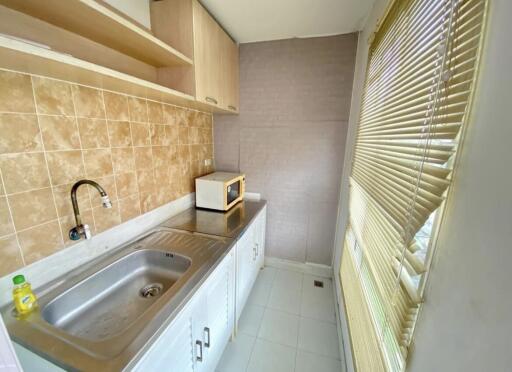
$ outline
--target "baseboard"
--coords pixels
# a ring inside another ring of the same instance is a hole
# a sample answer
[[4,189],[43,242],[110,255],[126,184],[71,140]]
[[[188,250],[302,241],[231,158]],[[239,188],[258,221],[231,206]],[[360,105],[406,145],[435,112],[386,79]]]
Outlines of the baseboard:
[[269,257],[265,256],[265,265],[267,266],[294,271],[300,272],[322,277],[328,278],[332,278],[332,267],[330,266],[312,263],[303,263],[282,259],[274,257]]

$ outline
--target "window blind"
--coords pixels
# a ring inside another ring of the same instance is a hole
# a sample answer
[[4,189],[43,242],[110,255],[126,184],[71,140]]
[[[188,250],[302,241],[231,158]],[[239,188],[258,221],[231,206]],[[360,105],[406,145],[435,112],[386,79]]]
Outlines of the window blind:
[[349,214],[350,221],[346,234],[340,273],[356,369],[360,371],[400,371],[404,369],[408,350],[422,297],[421,283],[428,269],[428,250],[432,240],[432,227],[443,206],[452,178],[452,170],[457,148],[461,143],[463,126],[466,121],[478,63],[483,27],[487,4],[485,0],[395,0],[371,42],[350,180]]

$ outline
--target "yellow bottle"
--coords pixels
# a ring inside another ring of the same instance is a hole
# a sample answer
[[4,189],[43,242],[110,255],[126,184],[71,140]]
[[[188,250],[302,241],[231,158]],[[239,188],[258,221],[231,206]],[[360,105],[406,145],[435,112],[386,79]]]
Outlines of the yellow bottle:
[[37,301],[36,297],[32,291],[30,283],[26,282],[24,275],[18,275],[13,278],[14,287],[13,290],[13,298],[15,307],[19,315],[23,316],[28,314],[32,312],[37,306]]

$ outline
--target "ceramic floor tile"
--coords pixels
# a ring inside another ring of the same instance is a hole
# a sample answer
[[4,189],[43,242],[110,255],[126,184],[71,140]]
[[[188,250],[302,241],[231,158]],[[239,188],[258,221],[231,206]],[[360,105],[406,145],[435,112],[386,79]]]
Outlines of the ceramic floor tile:
[[247,372],[294,372],[295,366],[296,349],[291,347],[273,343],[265,340],[257,339],[254,346],[247,370]]
[[298,350],[297,352],[295,372],[338,372],[342,371],[342,368],[340,360],[322,356],[312,353],[304,351]]
[[247,304],[244,309],[240,317],[238,325],[238,330],[239,332],[253,336],[257,336],[262,320],[265,309],[263,306]]
[[260,271],[258,275],[257,281],[262,283],[263,285],[267,285],[271,286],[273,284],[277,271],[275,268],[267,266],[260,270]]
[[[308,275],[304,275],[302,296],[301,300],[300,315],[306,317],[327,321],[335,323],[335,313],[332,283],[331,279],[318,277]],[[323,288],[314,286],[315,279],[323,282]]]
[[299,327],[299,318],[298,316],[279,311],[274,310],[267,308],[265,311],[258,334],[258,338],[264,339],[273,342],[293,347],[297,347],[297,343]]
[[306,318],[301,318],[300,321],[298,347],[301,350],[307,351],[334,358],[339,359],[339,350],[338,343],[337,326],[333,323]]
[[219,372],[238,372],[245,371],[248,365],[252,350],[256,339],[253,337],[239,333],[234,341],[229,342],[225,349],[220,361],[216,369]]
[[264,282],[257,280],[254,285],[248,299],[247,304],[250,304],[262,306],[267,306],[272,286]]
[[300,315],[301,298],[302,294],[300,289],[287,289],[282,286],[273,286],[270,295],[267,306],[270,308],[287,312],[293,314]]
[[303,274],[297,272],[285,270],[277,270],[273,283],[272,288],[276,288],[288,291],[302,291],[302,286]]

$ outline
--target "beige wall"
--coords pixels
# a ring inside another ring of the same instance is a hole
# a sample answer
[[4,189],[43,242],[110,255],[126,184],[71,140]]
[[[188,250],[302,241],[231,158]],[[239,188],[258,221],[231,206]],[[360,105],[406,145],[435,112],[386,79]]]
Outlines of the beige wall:
[[93,179],[106,189],[113,203],[113,209],[103,209],[97,193],[93,188],[82,187],[79,191],[79,204],[83,221],[91,226],[94,234],[103,231],[193,191],[193,177],[212,171],[204,166],[204,160],[213,158],[212,129],[211,115],[177,107],[54,80],[0,70],[0,257],[0,277],[72,244],[68,237],[68,230],[75,225],[69,193],[73,182],[83,178]]
[[[512,251],[512,199],[509,194],[512,189],[512,177],[507,160],[512,158],[510,114],[512,77],[512,51],[510,42],[512,2],[505,0],[490,1],[488,31],[472,118],[468,125],[443,226],[440,231],[436,254],[426,292],[426,301],[417,324],[417,329],[407,371],[416,372],[449,371],[479,372],[484,371],[509,371],[512,364],[512,320],[512,298],[510,294]],[[346,166],[343,177],[337,237],[336,254],[338,259],[346,220],[346,189],[351,153],[368,48],[367,39],[386,6],[387,0],[377,0],[364,29],[359,43],[349,132],[347,141]]]
[[343,158],[353,76],[357,34],[349,34],[340,36],[242,44],[240,48],[240,116],[214,116],[214,136],[216,165],[217,169],[246,172],[247,178],[247,191],[260,192],[268,202],[267,255],[302,262],[311,262],[330,265],[334,237],[336,209]]

